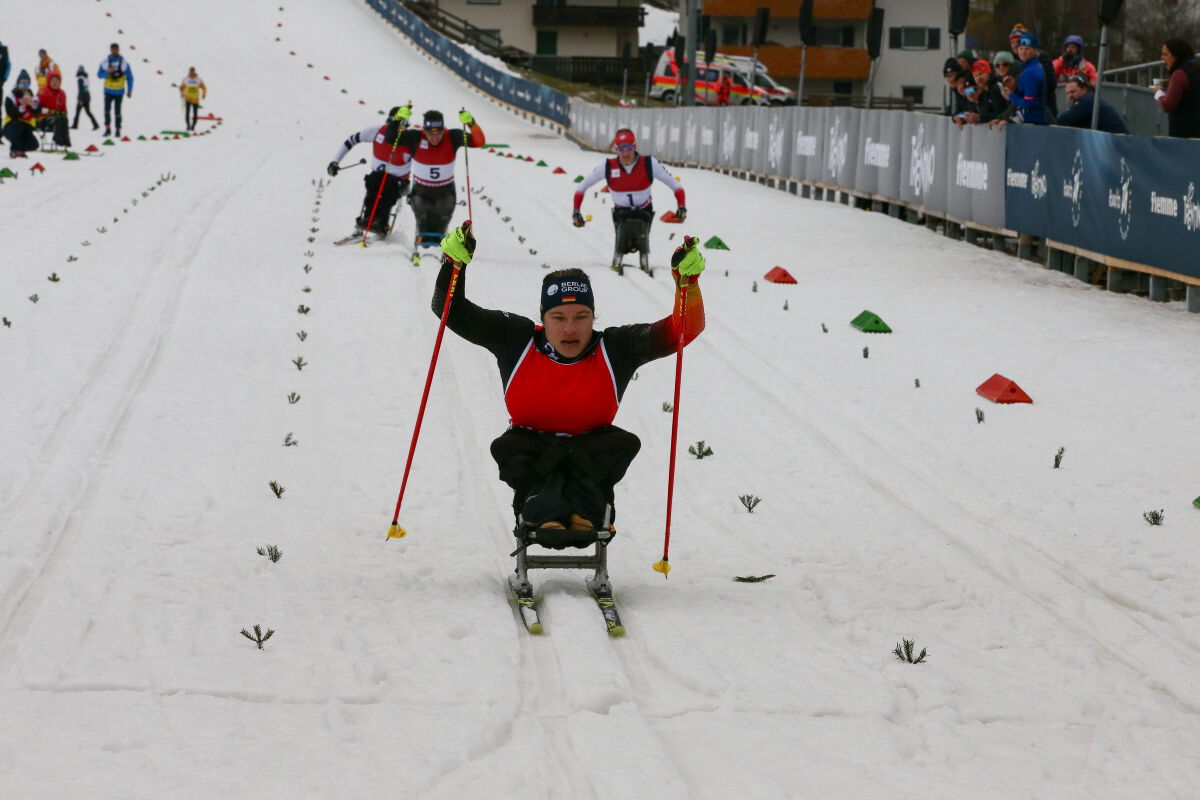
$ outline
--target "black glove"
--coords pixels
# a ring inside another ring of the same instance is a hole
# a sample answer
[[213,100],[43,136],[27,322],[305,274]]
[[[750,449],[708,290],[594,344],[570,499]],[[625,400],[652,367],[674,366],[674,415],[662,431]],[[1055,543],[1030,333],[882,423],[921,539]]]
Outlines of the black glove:
[[327,172],[331,177],[335,177],[338,173],[340,168],[337,162],[331,162],[327,165]]
[[572,220],[575,227],[580,228],[585,225],[585,221],[580,211],[578,210],[574,210],[572,216]]
[[677,209],[675,213],[676,221],[681,223],[685,221],[687,215],[687,211],[686,206],[680,205]]

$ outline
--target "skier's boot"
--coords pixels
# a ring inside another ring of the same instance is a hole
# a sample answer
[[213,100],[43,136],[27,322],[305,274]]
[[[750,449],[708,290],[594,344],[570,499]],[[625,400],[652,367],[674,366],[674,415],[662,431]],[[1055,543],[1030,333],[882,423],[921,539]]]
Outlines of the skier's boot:
[[623,275],[622,254],[619,248],[615,248],[613,258],[611,269],[619,275]]

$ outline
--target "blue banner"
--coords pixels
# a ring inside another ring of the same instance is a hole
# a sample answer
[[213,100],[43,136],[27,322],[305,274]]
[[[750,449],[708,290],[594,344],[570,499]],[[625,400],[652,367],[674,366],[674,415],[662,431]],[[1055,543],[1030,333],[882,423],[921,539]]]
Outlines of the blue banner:
[[461,77],[496,99],[521,109],[546,118],[565,126],[569,125],[569,96],[558,90],[502,72],[479,61],[448,38],[432,30],[418,17],[395,0],[366,0],[370,6],[402,31],[427,53],[438,60]]
[[1200,141],[1112,135],[1089,130],[1035,126],[1008,126],[1006,144],[1005,203],[1007,224],[1011,229],[1196,278],[1200,276],[1200,198],[1196,186],[1200,181]]

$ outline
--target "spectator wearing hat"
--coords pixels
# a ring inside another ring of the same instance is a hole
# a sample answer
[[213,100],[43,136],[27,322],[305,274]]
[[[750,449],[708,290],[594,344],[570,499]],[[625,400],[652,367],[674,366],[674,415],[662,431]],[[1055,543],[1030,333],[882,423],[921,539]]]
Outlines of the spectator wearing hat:
[[965,49],[957,54],[955,58],[962,70],[968,73],[971,72],[973,64],[976,60],[973,53],[970,49]]
[[22,70],[18,78],[18,85],[4,101],[5,113],[3,132],[10,145],[10,157],[15,158],[25,157],[26,152],[37,150],[39,146],[34,130],[36,125],[38,108],[36,99],[33,94],[28,73]]
[[[1092,86],[1080,72],[1069,78],[1065,85],[1066,94],[1071,106],[1058,116],[1056,125],[1090,129],[1093,113],[1093,109],[1097,99]],[[1099,100],[1100,106],[1097,129],[1106,132],[1118,134],[1128,134],[1128,130],[1116,109],[1103,100]]]
[[1169,39],[1162,46],[1161,57],[1167,69],[1168,79],[1151,87],[1162,110],[1169,115],[1168,136],[1180,138],[1200,138],[1200,68],[1197,64],[1194,50],[1188,43],[1180,39]]
[[1021,61],[1018,51],[1020,37],[1027,34],[1033,37],[1034,47],[1038,60],[1042,67],[1046,88],[1044,95],[1044,100],[1050,119],[1056,117],[1058,113],[1055,89],[1056,83],[1053,62],[1049,55],[1041,50],[1036,36],[1021,23],[1016,23],[1010,32],[1009,37],[1010,47],[1018,60],[1018,72],[1024,68],[1025,62]]
[[1084,40],[1078,35],[1069,35],[1064,42],[1062,55],[1052,61],[1055,77],[1057,83],[1063,83],[1076,74],[1081,74],[1086,78],[1089,85],[1094,86],[1099,78],[1095,65],[1083,57]]
[[68,111],[66,94],[61,88],[61,75],[56,72],[50,72],[47,77],[47,86],[38,93],[39,117],[38,126],[52,131],[54,144],[66,148],[71,145],[67,115]]
[[977,119],[967,120],[971,122],[988,123],[995,119],[999,118],[1009,103],[999,91],[999,83],[992,71],[991,65],[985,60],[979,59],[972,66],[972,77],[977,88],[976,103],[978,111]]
[[1002,88],[1002,95],[1016,105],[1022,122],[1041,125],[1048,124],[1047,107],[1047,84],[1044,71],[1038,59],[1037,42],[1036,35],[1024,32],[1018,40],[1018,56],[1023,62],[1022,71],[1017,80],[1016,89]]
[[47,87],[48,77],[51,73],[59,73],[61,77],[61,72],[58,66],[49,56],[45,48],[38,51],[39,60],[35,70],[35,74],[38,92]]
[[99,125],[90,108],[90,102],[91,98],[89,85],[90,81],[86,68],[80,64],[76,72],[77,88],[77,102],[72,129],[77,129],[81,111],[85,112],[93,125],[93,130],[98,129]]
[[957,58],[946,58],[943,68],[943,75],[947,84],[951,89],[950,101],[946,112],[956,124],[961,125],[969,122],[971,117],[977,117],[978,111],[976,104],[977,89],[969,72],[961,67]]

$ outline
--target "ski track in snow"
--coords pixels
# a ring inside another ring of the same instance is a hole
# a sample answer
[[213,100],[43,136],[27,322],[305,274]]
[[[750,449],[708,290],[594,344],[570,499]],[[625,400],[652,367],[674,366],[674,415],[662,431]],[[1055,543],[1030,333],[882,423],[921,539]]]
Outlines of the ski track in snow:
[[[0,727],[0,795],[18,797],[155,796],[646,797],[1189,797],[1198,779],[1200,610],[1194,488],[1200,415],[1186,400],[1200,373],[1178,355],[1197,321],[1178,309],[1096,291],[1062,276],[885,218],[696,170],[676,169],[688,193],[689,223],[652,227],[654,276],[607,270],[613,242],[607,194],[588,192],[583,230],[570,225],[571,180],[603,158],[499,108],[429,61],[359,1],[293,0],[282,9],[214,0],[204,13],[144,0],[78,1],[67,29],[34,10],[4,29],[17,69],[42,45],[63,65],[97,62],[108,40],[122,41],[138,77],[125,128],[130,137],[178,127],[178,95],[168,84],[195,62],[226,125],[195,141],[122,143],[95,157],[5,184],[13,227],[0,277],[0,376]],[[472,216],[480,244],[466,290],[475,303],[534,316],[542,267],[584,266],[593,276],[601,327],[658,319],[670,311],[669,255],[683,233],[721,236],[733,251],[706,251],[706,333],[685,351],[670,581],[648,568],[661,554],[674,358],[645,365],[627,391],[617,423],[641,436],[644,448],[617,493],[617,535],[608,560],[627,635],[610,640],[580,571],[533,571],[547,633],[530,637],[507,599],[512,499],[486,452],[507,419],[492,356],[446,332],[401,516],[408,538],[384,542],[437,326],[429,307],[436,259],[410,266],[411,212],[405,205],[389,242],[334,248],[362,200],[361,169],[329,180],[322,168],[344,137],[409,98],[417,110],[471,108],[490,140],[549,162],[546,168],[480,151],[469,153]],[[1022,383],[1037,405],[987,408],[987,424],[974,423],[972,387],[997,369]],[[892,337],[864,336],[843,324],[866,305],[894,325]],[[903,636],[930,650],[926,665],[899,664],[887,650]],[[236,632],[257,623],[277,632],[261,652]],[[800,284],[778,287],[760,278],[775,263],[789,268]],[[1149,506],[1168,510],[1162,529],[1139,520]],[[697,461],[685,449],[703,437],[716,456]],[[732,575],[778,573],[766,584],[733,584]],[[277,565],[253,554],[269,542],[285,553]],[[764,498],[752,515],[735,501],[746,491]],[[1051,472],[1047,455],[1066,445],[1064,469]],[[77,148],[100,139],[75,131]]]

